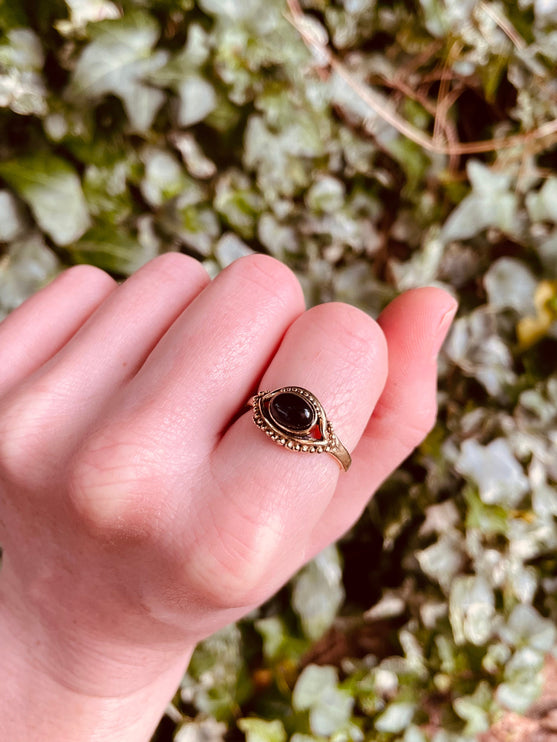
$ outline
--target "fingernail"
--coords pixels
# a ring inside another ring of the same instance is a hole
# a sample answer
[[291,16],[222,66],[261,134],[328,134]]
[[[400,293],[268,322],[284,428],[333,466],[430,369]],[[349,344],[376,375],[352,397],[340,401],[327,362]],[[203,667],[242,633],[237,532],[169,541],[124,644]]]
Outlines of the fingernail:
[[456,300],[452,299],[452,303],[445,311],[442,315],[435,334],[434,347],[433,349],[436,356],[437,355],[443,344],[458,308],[458,304]]

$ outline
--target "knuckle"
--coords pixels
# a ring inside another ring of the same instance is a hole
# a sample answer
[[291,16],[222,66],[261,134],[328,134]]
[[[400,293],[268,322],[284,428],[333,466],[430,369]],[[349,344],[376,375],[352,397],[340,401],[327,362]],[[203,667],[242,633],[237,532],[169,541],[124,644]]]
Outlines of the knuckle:
[[313,315],[314,321],[327,336],[333,338],[345,351],[345,357],[353,363],[368,359],[375,359],[380,351],[386,355],[386,343],[383,333],[378,325],[369,315],[357,308],[350,305],[338,302],[332,302],[314,307],[310,311]]
[[255,254],[240,258],[230,264],[223,272],[239,283],[248,285],[248,290],[253,291],[254,286],[259,291],[288,307],[299,306],[303,309],[304,300],[302,290],[298,280],[292,270],[275,258],[261,254]]
[[208,273],[199,261],[192,257],[178,252],[167,252],[155,258],[145,266],[145,269],[156,273],[159,280],[173,284],[182,282],[185,276],[191,277],[193,275],[199,278],[200,282],[208,283],[209,279]]
[[149,454],[134,443],[128,443],[124,440],[112,439],[104,433],[87,441],[84,446],[69,462],[67,473],[67,495],[78,520],[87,532],[99,541],[146,540],[156,537],[160,527],[160,499],[164,484],[156,469],[149,461]]
[[86,264],[79,264],[71,267],[65,270],[62,276],[65,280],[70,280],[79,284],[86,283],[90,285],[94,284],[98,285],[100,289],[107,288],[114,288],[117,284],[115,280],[106,272],[98,267]]
[[15,485],[23,486],[33,478],[40,477],[43,444],[45,439],[44,412],[46,400],[26,392],[20,392],[4,401],[0,409],[0,469],[4,478]]
[[205,604],[213,609],[245,609],[264,601],[269,595],[269,568],[276,556],[278,546],[282,539],[278,530],[270,526],[268,519],[261,520],[262,513],[254,513],[231,502],[223,506],[222,501],[219,497],[216,502],[207,502],[193,525],[195,558],[186,561],[189,583],[195,585]]

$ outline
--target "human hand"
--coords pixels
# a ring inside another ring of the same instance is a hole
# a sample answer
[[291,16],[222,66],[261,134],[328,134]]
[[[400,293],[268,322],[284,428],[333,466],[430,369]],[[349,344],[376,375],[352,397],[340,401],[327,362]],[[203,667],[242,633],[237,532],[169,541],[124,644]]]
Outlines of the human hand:
[[[457,306],[448,294],[432,287],[408,292],[390,304],[377,322],[353,307],[332,302],[305,311],[301,290],[292,272],[274,259],[259,255],[238,260],[211,282],[198,262],[182,255],[169,253],[149,263],[119,287],[105,273],[87,266],[72,268],[11,314],[0,326],[0,468],[0,538],[5,556],[0,583],[4,636],[13,634],[21,644],[41,641],[34,665],[58,685],[81,697],[124,698],[158,685],[163,709],[196,642],[249,611],[277,590],[301,565],[351,526],[376,488],[427,434],[436,416],[436,357]],[[321,401],[341,441],[352,454],[352,468],[343,474],[332,457],[294,453],[272,443],[242,411],[251,394],[289,385],[306,386]],[[94,739],[136,739],[141,737],[99,736]]]

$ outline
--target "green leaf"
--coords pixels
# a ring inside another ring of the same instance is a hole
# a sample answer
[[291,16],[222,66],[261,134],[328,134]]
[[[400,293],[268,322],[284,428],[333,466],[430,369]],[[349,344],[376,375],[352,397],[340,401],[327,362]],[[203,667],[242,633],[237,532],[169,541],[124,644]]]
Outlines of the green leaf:
[[192,704],[204,714],[212,716],[218,720],[229,720],[236,712],[249,685],[245,676],[245,661],[243,657],[241,633],[236,625],[229,625],[198,644],[192,657],[187,673],[183,679],[180,691],[182,700],[188,704]]
[[104,19],[113,18],[111,19],[119,18],[121,14],[120,11],[114,3],[109,0],[64,0],[70,11],[70,20],[59,20],[53,25],[64,36],[82,35],[88,23],[98,22]]
[[144,197],[151,206],[158,207],[180,195],[182,203],[185,207],[185,199],[189,205],[203,201],[204,192],[203,187],[188,176],[180,162],[176,159],[170,151],[160,148],[146,147],[141,154],[145,167],[145,174],[141,184],[141,190]]
[[416,704],[407,702],[395,702],[390,704],[385,711],[376,718],[375,723],[376,730],[380,732],[399,733],[406,729],[411,722],[415,712]]
[[474,439],[463,440],[460,455],[455,466],[460,473],[468,477],[478,485],[481,499],[486,505],[501,505],[507,507],[516,507],[520,502],[529,489],[529,482],[521,466],[515,457],[508,441],[503,438],[497,438],[484,447]]
[[324,175],[315,181],[306,194],[306,203],[312,211],[329,213],[333,213],[341,209],[345,201],[345,188],[343,183],[337,179],[328,175]]
[[286,742],[286,733],[283,725],[280,720],[267,721],[262,719],[252,718],[243,718],[238,720],[237,724],[241,731],[245,733],[247,742]]
[[472,193],[462,200],[444,224],[441,235],[444,242],[461,239],[468,239],[478,234],[489,227],[494,227],[511,236],[518,234],[519,228],[517,219],[518,209],[518,199],[516,194],[510,190],[510,178],[507,174],[496,172],[475,160],[470,160],[467,167],[468,174],[473,186]]
[[5,42],[0,45],[0,108],[8,107],[17,114],[43,116],[48,112],[47,97],[47,91],[42,74],[44,63],[44,54],[40,39],[33,30],[25,28],[17,28],[8,32]]
[[0,164],[0,174],[6,181],[30,207],[39,226],[52,238],[55,243],[62,246],[69,245],[83,235],[90,223],[90,218],[78,175],[66,161],[49,153],[36,153]]
[[292,597],[292,606],[301,618],[302,625],[307,636],[314,640],[318,640],[331,625],[344,598],[344,591],[342,585],[342,572],[338,550],[332,545],[323,551],[298,574],[294,581]]
[[89,104],[108,94],[113,94],[121,98],[132,127],[139,132],[148,130],[165,99],[165,94],[160,90],[147,84],[144,79],[168,62],[168,53],[164,51],[151,51],[161,32],[157,21],[146,13],[137,11],[128,14],[120,19],[105,20],[94,25],[91,30],[93,39],[83,50],[74,69],[66,94],[73,102]]
[[338,681],[336,668],[326,666],[308,665],[302,672],[298,679],[292,695],[292,705],[298,711],[309,710],[310,726],[313,734],[327,736],[342,729],[349,723],[354,701],[348,692],[338,688]]
[[28,22],[25,11],[22,6],[22,3],[14,3],[13,0],[0,0],[0,31],[6,33],[10,30],[27,26]]
[[347,691],[329,688],[324,690],[319,703],[313,706],[310,711],[310,726],[313,733],[317,735],[328,736],[341,731],[346,728],[349,724],[354,703],[354,700]]
[[477,687],[472,695],[464,696],[455,699],[452,704],[455,711],[466,723],[465,734],[474,735],[487,731],[490,725],[490,718],[489,714],[493,699],[493,693],[491,688],[487,682],[483,681]]
[[490,306],[500,309],[512,308],[522,315],[531,315],[535,314],[534,296],[538,283],[537,279],[523,262],[513,258],[503,257],[496,261],[491,265],[484,278],[484,285],[486,289]]
[[238,237],[232,233],[226,233],[220,237],[215,246],[214,253],[221,268],[226,267],[239,258],[252,254],[254,251],[250,248]]
[[321,666],[310,664],[303,670],[298,679],[293,692],[292,701],[293,705],[296,710],[306,710],[319,703],[322,696],[323,691],[328,688],[337,688],[338,678],[337,672],[334,667],[326,666]]
[[466,523],[467,528],[476,529],[485,534],[494,533],[500,533],[506,535],[509,529],[509,514],[507,509],[498,505],[489,505],[483,502],[474,486],[466,486],[463,491],[468,507]]
[[515,606],[506,624],[500,631],[501,639],[513,647],[528,647],[542,653],[549,652],[553,647],[557,638],[557,630],[552,621],[544,618],[530,605],[519,604]]
[[530,218],[534,222],[549,221],[557,225],[557,177],[553,176],[548,178],[538,192],[531,192],[527,194],[526,203]]
[[525,713],[532,704],[539,696],[542,686],[541,672],[544,662],[544,654],[529,648],[523,648],[517,650],[506,665],[504,674],[505,680],[497,689],[496,696],[498,701],[505,707],[518,713]]
[[476,645],[483,645],[488,641],[494,631],[493,620],[495,613],[495,605],[493,592],[489,584],[483,577],[475,576],[461,576],[454,579],[450,595],[449,606],[450,620],[456,644],[467,642]]
[[184,78],[178,87],[178,93],[180,101],[180,105],[177,117],[179,125],[183,127],[188,127],[205,119],[208,115],[214,111],[217,105],[217,96],[214,88],[212,84],[200,75],[192,74]]
[[285,660],[295,665],[299,663],[304,654],[308,651],[309,645],[308,641],[289,632],[286,621],[278,616],[271,616],[255,621],[255,628],[261,636],[263,641],[263,653],[266,660],[270,663],[276,663]]
[[59,272],[61,267],[56,256],[46,245],[41,235],[37,233],[28,234],[12,243],[0,262],[0,320],[43,286]]
[[258,218],[265,206],[265,202],[248,177],[243,173],[234,169],[229,169],[219,177],[216,187],[214,204],[217,211],[236,233],[247,239],[253,238]]
[[22,209],[20,204],[11,192],[7,190],[0,190],[0,242],[9,242],[15,239],[23,230],[26,224]]
[[106,270],[117,274],[128,275],[156,256],[157,251],[148,245],[143,247],[136,238],[121,228],[114,227],[110,225],[97,225],[86,233],[82,238],[70,246],[69,250],[75,262],[93,264]]

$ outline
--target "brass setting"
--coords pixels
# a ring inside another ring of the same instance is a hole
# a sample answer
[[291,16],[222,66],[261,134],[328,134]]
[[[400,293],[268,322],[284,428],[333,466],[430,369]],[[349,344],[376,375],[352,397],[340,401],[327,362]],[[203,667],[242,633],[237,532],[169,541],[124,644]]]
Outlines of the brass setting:
[[335,459],[343,471],[347,471],[351,463],[351,456],[334,432],[332,424],[328,421],[323,407],[314,395],[303,387],[289,386],[269,392],[262,391],[251,398],[248,403],[253,409],[253,421],[274,442],[291,450],[306,453],[327,453]]

